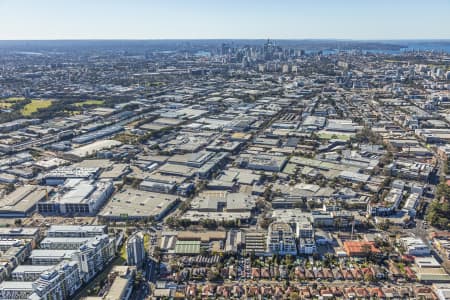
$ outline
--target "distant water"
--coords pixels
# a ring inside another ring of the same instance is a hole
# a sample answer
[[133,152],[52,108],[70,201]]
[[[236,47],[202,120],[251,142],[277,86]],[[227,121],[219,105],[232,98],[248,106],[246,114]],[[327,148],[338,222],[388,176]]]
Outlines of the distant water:
[[39,56],[43,55],[42,53],[38,52],[23,51],[20,51],[16,52],[17,54],[30,55],[34,55]]
[[[396,50],[390,49],[381,49],[384,47],[380,47],[380,49],[369,49],[359,48],[358,50],[366,53],[381,54],[389,54],[393,55],[413,51],[426,51],[443,52],[450,53],[450,41],[438,41],[434,42],[396,42],[396,44],[406,46]],[[344,51],[353,51],[357,49],[347,48],[349,49],[319,49],[309,50],[305,53],[312,54],[316,53],[320,51],[325,55],[332,54],[336,54],[339,50]],[[385,44],[389,44],[391,42],[385,42]]]
[[[104,51],[109,51],[125,52],[130,54],[139,54],[153,52],[157,52],[165,54],[189,52],[197,56],[204,57],[210,56],[225,43],[237,48],[246,46],[257,47],[262,47],[266,41],[264,40],[75,40],[53,41],[4,41],[0,40],[0,52],[14,52],[26,55],[34,55],[73,52],[77,51],[81,53]],[[448,40],[375,40],[371,41],[345,40],[275,40],[276,44],[284,48],[291,48],[303,50],[307,53],[313,54],[320,51],[324,54],[331,54],[335,53],[339,50],[351,51],[353,49],[371,53],[399,54],[406,51],[433,51],[450,53],[450,39]]]
[[407,44],[408,48],[402,48],[401,51],[411,51],[415,50],[424,51],[428,51],[445,52],[450,53],[450,42],[425,42],[423,43],[409,43]]

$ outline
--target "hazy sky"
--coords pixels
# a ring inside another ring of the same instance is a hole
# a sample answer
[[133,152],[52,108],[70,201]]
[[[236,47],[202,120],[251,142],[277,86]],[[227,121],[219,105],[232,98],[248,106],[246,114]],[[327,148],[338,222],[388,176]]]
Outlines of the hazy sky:
[[316,39],[325,38],[348,39],[412,39],[416,38],[437,39],[450,39],[450,0],[282,0],[118,0],[0,0],[0,39],[125,39],[228,38],[273,38],[284,39],[295,38],[302,39],[307,38]]

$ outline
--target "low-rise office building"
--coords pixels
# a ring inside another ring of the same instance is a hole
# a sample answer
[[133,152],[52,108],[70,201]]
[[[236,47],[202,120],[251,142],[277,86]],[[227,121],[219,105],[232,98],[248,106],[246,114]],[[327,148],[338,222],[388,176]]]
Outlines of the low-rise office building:
[[429,256],[431,253],[429,246],[424,243],[421,239],[417,238],[409,237],[404,237],[406,238],[401,238],[400,241],[401,245],[403,246],[405,250],[405,254],[411,255],[414,256]]
[[312,238],[300,238],[299,241],[299,253],[305,255],[311,255],[317,252],[317,248],[315,240]]
[[288,254],[293,255],[297,255],[297,250],[295,238],[293,231],[290,225],[286,223],[278,222],[274,222],[269,225],[267,237],[267,254],[273,254],[286,255]]

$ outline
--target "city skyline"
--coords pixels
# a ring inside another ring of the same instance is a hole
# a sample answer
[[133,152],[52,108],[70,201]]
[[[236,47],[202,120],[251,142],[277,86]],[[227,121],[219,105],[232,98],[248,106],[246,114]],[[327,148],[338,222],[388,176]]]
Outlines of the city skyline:
[[450,2],[441,0],[427,1],[353,1],[339,2],[326,0],[320,1],[247,1],[243,3],[233,0],[222,3],[201,0],[185,1],[145,1],[137,0],[132,3],[114,0],[106,1],[66,1],[44,0],[38,2],[26,0],[0,0],[0,40],[107,39],[264,39],[269,37],[275,39],[326,39],[349,40],[379,40],[450,39],[450,35],[446,29],[450,27],[450,21],[445,15],[450,9]]

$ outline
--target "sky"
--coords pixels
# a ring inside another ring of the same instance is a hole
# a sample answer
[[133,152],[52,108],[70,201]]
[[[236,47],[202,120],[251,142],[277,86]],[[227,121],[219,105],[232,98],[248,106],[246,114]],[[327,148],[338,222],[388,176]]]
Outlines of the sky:
[[349,39],[358,40],[433,39],[450,39],[450,0],[250,0],[12,0],[0,0],[0,40],[78,39],[266,39]]

